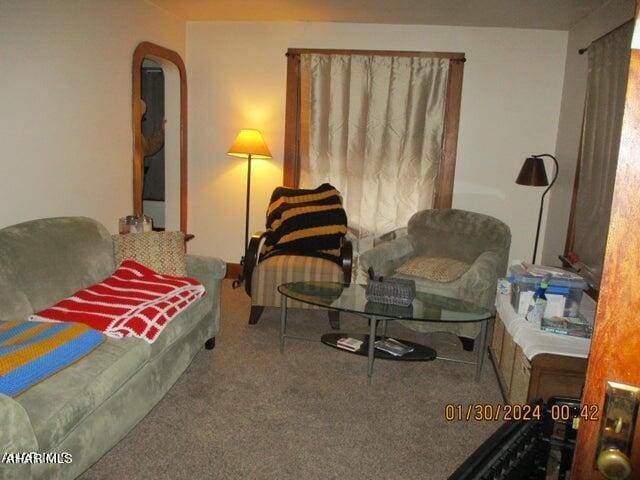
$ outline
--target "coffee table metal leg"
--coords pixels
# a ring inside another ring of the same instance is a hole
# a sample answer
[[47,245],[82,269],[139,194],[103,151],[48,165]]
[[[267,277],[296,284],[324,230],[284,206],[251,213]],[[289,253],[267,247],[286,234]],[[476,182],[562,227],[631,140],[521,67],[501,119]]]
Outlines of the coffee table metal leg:
[[478,347],[479,348],[477,360],[475,380],[477,382],[479,382],[484,361],[486,356],[487,344],[487,339],[488,321],[481,321],[481,331],[479,337],[480,341]]
[[386,337],[387,324],[387,320],[386,319],[382,319],[381,321],[382,325],[381,333],[382,337]]
[[284,351],[284,343],[286,331],[287,309],[287,298],[285,295],[281,295],[281,311],[280,332],[280,336],[279,340],[280,344],[280,352],[283,353]]
[[368,378],[368,382],[370,385],[373,370],[374,354],[374,346],[376,334],[377,326],[377,318],[373,315],[370,320],[369,344],[368,345],[368,369],[367,374]]

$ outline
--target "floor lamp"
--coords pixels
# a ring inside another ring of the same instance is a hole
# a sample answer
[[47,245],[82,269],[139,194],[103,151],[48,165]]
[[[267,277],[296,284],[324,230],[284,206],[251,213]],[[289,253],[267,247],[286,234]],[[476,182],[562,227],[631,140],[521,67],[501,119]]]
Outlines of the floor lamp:
[[[532,263],[535,264],[537,252],[545,196],[556,180],[558,175],[558,164],[557,160],[553,155],[547,154],[540,154],[527,157],[516,180],[516,184],[527,186],[548,186],[543,193],[541,199],[535,240]],[[555,167],[553,177],[551,183],[548,182],[544,161],[542,157],[548,157],[552,159]]]
[[[237,157],[247,158],[248,162],[247,175],[246,200],[245,223],[244,246],[244,253],[239,264],[244,265],[245,257],[248,245],[249,233],[250,188],[251,178],[251,163],[252,159],[268,159],[272,158],[271,154],[260,132],[254,129],[241,129],[226,155]],[[242,284],[244,280],[242,271],[237,279],[233,283],[233,287],[236,288]]]

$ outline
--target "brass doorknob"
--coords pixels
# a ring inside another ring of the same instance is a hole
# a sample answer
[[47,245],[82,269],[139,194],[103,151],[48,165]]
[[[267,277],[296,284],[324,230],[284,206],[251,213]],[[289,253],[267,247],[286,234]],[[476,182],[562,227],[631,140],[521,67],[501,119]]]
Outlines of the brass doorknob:
[[600,452],[597,458],[597,468],[604,477],[609,480],[624,480],[630,477],[631,471],[631,464],[629,458],[623,452],[616,448],[606,448]]

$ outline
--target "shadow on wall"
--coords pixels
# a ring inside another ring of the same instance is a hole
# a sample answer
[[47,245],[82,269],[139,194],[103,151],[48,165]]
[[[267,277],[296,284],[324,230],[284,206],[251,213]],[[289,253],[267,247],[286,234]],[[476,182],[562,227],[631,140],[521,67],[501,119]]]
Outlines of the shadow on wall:
[[462,200],[466,205],[474,205],[470,200],[479,198],[486,199],[491,199],[490,201],[496,201],[501,203],[507,201],[507,196],[504,191],[496,188],[467,182],[462,180],[456,180],[454,183],[454,200]]
[[[242,242],[247,182],[247,160],[230,157],[225,157],[225,166],[219,169],[206,186],[207,195],[212,203],[217,199],[226,198],[225,204],[216,207],[216,224],[225,228],[214,228],[213,223],[207,229],[215,231],[221,245],[229,246],[233,245],[234,254],[226,253],[228,259],[238,259],[244,254]],[[273,160],[257,159],[252,159],[251,192],[249,234],[257,230],[264,230],[265,226],[266,211],[271,194],[276,187],[282,185],[283,172],[280,163]]]
[[[468,210],[493,216],[504,222],[510,227],[512,235],[510,254],[510,260],[517,259],[530,261],[532,255],[538,211],[542,190],[528,187],[520,187],[514,183],[505,186],[504,190],[463,181],[456,181],[454,185],[453,208]],[[544,252],[544,244],[545,222],[548,208],[545,208],[539,245],[538,260]],[[509,206],[506,210],[505,205]]]

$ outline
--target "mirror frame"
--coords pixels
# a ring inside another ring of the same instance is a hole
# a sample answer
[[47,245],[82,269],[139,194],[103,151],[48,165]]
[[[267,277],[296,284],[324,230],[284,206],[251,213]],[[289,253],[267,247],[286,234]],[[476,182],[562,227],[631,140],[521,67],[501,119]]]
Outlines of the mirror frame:
[[136,48],[133,55],[132,74],[132,119],[133,141],[133,203],[135,215],[142,215],[143,211],[142,197],[143,189],[143,166],[142,143],[141,139],[142,131],[141,123],[142,117],[140,102],[141,94],[141,67],[145,57],[156,57],[173,63],[179,71],[180,81],[180,230],[187,234],[187,190],[188,186],[187,155],[187,85],[185,65],[180,55],[176,52],[150,42],[141,42]]

